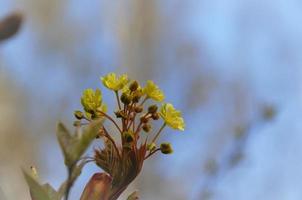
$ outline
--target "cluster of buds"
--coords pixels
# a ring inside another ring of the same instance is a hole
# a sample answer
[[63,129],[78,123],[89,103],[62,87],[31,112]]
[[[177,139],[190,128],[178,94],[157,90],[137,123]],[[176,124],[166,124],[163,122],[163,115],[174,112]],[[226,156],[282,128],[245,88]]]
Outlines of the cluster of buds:
[[[170,143],[163,143],[157,146],[157,141],[164,128],[168,126],[174,129],[183,131],[185,125],[180,111],[176,110],[172,104],[168,103],[162,103],[165,97],[163,92],[159,88],[153,81],[148,80],[143,88],[138,81],[128,79],[127,75],[116,76],[113,72],[101,78],[103,85],[114,93],[117,104],[117,108],[114,112],[114,117],[107,113],[107,106],[103,103],[101,90],[97,89],[96,90],[90,89],[85,90],[81,99],[81,103],[83,107],[83,111],[75,111],[74,115],[76,116],[75,126],[81,126],[89,123],[96,119],[103,118],[107,120],[113,124],[117,131],[113,133],[108,133],[104,123],[99,133],[99,138],[103,139],[105,144],[105,148],[95,150],[94,160],[96,164],[109,174],[112,179],[109,195],[109,200],[117,199],[118,197],[136,177],[140,172],[143,165],[144,161],[159,151],[165,154],[169,154],[173,152],[172,147]],[[159,120],[163,120],[162,126],[157,130],[153,132],[152,122]],[[149,100],[157,102],[146,107]],[[114,134],[120,137],[113,137]],[[156,103],[161,103],[160,107]]]

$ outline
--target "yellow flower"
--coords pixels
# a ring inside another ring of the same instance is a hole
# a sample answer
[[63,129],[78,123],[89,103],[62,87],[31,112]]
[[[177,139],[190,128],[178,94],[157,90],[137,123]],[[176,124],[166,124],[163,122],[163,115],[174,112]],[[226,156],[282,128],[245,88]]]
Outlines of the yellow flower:
[[164,94],[154,82],[150,80],[148,80],[146,85],[143,90],[143,93],[147,95],[147,97],[159,102],[163,101],[165,97]]
[[120,90],[129,82],[128,78],[126,74],[124,74],[118,77],[117,76],[115,73],[109,73],[109,74],[103,77],[101,77],[101,80],[104,86],[111,90],[116,91]]
[[181,112],[175,109],[172,104],[168,103],[164,103],[161,108],[160,115],[163,119],[166,124],[172,128],[175,129],[183,131],[185,126],[184,120],[182,117],[182,116]]
[[83,107],[86,112],[91,114],[95,113],[98,109],[104,112],[106,112],[107,108],[102,102],[102,95],[100,90],[98,89],[94,90],[90,88],[84,91],[82,96],[81,99],[81,103]]

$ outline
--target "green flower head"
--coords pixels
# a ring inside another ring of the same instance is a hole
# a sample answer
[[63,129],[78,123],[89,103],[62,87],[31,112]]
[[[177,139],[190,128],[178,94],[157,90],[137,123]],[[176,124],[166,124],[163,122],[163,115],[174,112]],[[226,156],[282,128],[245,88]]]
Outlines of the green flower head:
[[111,90],[116,91],[123,89],[125,85],[129,82],[128,78],[126,74],[124,74],[118,77],[115,73],[110,73],[103,77],[101,77],[101,80],[104,86]]
[[102,95],[100,90],[98,89],[94,90],[90,88],[84,91],[82,96],[81,99],[81,103],[83,107],[87,114],[88,113],[92,114],[94,113],[98,110],[100,110],[104,112],[106,112],[107,108],[105,104],[102,103]]
[[164,103],[161,108],[160,113],[161,118],[162,118],[167,125],[174,129],[184,131],[185,125],[184,120],[182,117],[182,116],[181,112],[175,109],[172,104],[168,103]]
[[159,89],[159,88],[153,81],[149,80],[148,80],[146,85],[143,89],[143,92],[147,97],[159,102],[163,101],[165,97],[163,91]]

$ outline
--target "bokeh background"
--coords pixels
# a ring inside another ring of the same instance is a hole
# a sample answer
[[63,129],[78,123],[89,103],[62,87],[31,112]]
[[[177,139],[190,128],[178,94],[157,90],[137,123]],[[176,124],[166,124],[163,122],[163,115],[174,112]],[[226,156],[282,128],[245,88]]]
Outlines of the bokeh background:
[[[209,199],[222,200],[297,200],[302,199],[302,101],[301,97],[302,65],[302,3],[296,0],[185,0],[134,0],[116,1],[94,0],[0,0],[0,19],[16,10],[24,14],[24,22],[20,33],[10,40],[0,43],[0,198],[26,200],[30,198],[20,169],[35,165],[42,181],[48,181],[56,188],[65,178],[66,174],[60,150],[55,138],[55,125],[60,119],[72,129],[73,111],[81,107],[79,100],[83,89],[101,87],[99,77],[109,72],[126,73],[131,77],[140,81],[152,79],[165,91],[167,100],[183,111],[187,129],[183,133],[167,130],[160,140],[172,142],[175,152],[172,156],[158,155],[147,161],[141,174],[126,193],[139,189],[142,200],[204,200]],[[93,173],[100,170],[90,163],[72,190],[72,199],[78,199],[84,185]],[[105,99],[113,109],[112,94],[104,92]]]

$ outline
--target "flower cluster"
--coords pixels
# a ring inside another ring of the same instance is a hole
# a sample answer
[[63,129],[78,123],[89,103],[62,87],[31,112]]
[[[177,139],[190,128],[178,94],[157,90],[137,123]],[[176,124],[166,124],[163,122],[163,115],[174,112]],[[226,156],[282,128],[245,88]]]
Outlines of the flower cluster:
[[[111,200],[117,198],[135,178],[141,170],[144,161],[159,151],[165,154],[169,154],[173,152],[172,148],[170,143],[163,143],[157,146],[157,141],[164,128],[168,126],[176,130],[184,131],[185,124],[180,111],[176,110],[171,103],[162,103],[166,97],[163,92],[153,81],[149,80],[146,82],[145,86],[141,86],[139,82],[135,80],[130,80],[126,74],[119,76],[111,72],[107,75],[100,78],[104,86],[114,93],[117,103],[117,110],[114,111],[114,117],[107,113],[107,107],[103,102],[101,90],[86,89],[81,99],[81,103],[84,111],[75,111],[75,116],[77,120],[74,125],[79,126],[89,123],[96,119],[102,118],[107,120],[113,124],[116,128],[116,133],[108,133],[104,123],[99,133],[98,138],[102,138],[105,144],[105,148],[95,150],[94,160],[96,164],[109,174],[112,178],[112,185],[110,195]],[[153,132],[152,122],[161,119],[163,121],[162,125],[158,130]],[[156,102],[154,104],[150,103],[152,100]],[[147,102],[149,106],[146,106]]]

